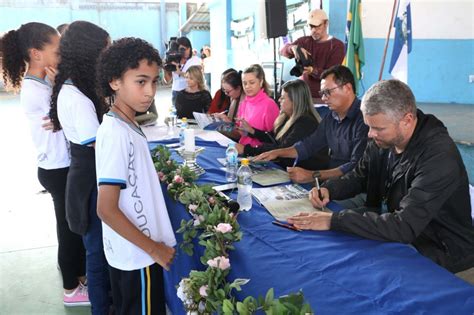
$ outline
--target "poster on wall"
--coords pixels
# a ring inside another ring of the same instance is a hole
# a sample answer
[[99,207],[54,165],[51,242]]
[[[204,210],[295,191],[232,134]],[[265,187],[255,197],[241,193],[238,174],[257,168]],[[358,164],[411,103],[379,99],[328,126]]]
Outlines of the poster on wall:
[[230,28],[232,33],[231,40],[231,47],[234,49],[250,49],[250,44],[254,42],[255,38],[254,31],[254,16],[250,16],[245,18],[231,21]]
[[306,22],[308,13],[310,10],[309,2],[307,0],[303,0],[303,1],[287,6],[287,20],[288,34],[287,40],[291,42],[302,36],[306,36]]

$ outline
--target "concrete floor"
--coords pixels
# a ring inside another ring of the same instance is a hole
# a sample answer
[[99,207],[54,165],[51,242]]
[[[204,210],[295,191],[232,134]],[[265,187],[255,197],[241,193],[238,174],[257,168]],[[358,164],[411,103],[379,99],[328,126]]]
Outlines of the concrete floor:
[[[64,308],[62,301],[62,283],[61,276],[57,268],[57,245],[54,212],[50,194],[37,193],[43,189],[36,177],[37,172],[34,149],[32,144],[26,119],[19,105],[19,97],[0,93],[0,117],[4,120],[0,124],[0,131],[2,146],[2,154],[0,154],[0,163],[2,170],[0,185],[0,197],[2,201],[0,211],[0,315],[21,315],[90,314],[90,307]],[[168,111],[171,101],[171,94],[169,89],[160,89],[157,94],[156,102],[161,124]]]
[[[57,246],[54,213],[50,194],[37,194],[42,189],[36,177],[35,153],[31,142],[26,119],[19,105],[19,98],[0,93],[0,116],[2,120],[0,127],[2,150],[0,157],[2,172],[0,184],[0,197],[2,201],[0,212],[0,314],[16,315],[47,314],[89,314],[90,310],[86,307],[65,308],[62,303],[61,275],[56,268],[56,256]],[[462,106],[449,104],[443,107],[424,105],[420,106],[426,112],[433,112],[445,121],[454,139],[473,143],[474,134],[472,125],[474,109],[473,105]],[[156,101],[160,123],[168,112],[171,96],[169,89],[159,89]],[[467,150],[472,158],[474,147],[468,146]],[[472,170],[474,162],[467,166]]]

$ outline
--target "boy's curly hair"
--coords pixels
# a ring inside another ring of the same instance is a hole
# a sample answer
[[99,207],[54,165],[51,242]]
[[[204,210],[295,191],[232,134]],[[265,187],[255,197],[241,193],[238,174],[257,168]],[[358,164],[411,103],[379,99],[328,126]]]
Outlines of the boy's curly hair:
[[135,69],[139,67],[139,62],[143,60],[147,60],[149,64],[156,62],[159,67],[163,64],[158,51],[149,43],[139,38],[128,37],[114,41],[114,43],[102,53],[98,61],[97,78],[100,93],[102,97],[110,97],[114,95],[114,93],[109,84],[112,80],[121,78],[126,71],[130,69]]

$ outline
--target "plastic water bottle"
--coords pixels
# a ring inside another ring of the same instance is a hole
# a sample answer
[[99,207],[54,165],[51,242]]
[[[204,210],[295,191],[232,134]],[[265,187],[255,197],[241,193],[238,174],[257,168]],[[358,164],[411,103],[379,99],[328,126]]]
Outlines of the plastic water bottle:
[[177,118],[177,114],[176,107],[173,105],[172,104],[169,110],[169,115],[172,127],[173,126],[177,125],[176,124]]
[[228,147],[226,151],[226,178],[227,182],[235,182],[237,179],[237,170],[238,166],[237,159],[238,153],[236,148],[235,147],[235,143],[229,143]]
[[251,170],[249,166],[249,162],[248,159],[242,159],[240,167],[237,172],[237,182],[238,192],[237,201],[240,207],[240,210],[245,210],[247,211],[251,209],[252,205],[252,197],[251,193],[252,185]]
[[187,119],[188,118],[184,117],[182,119],[180,130],[179,136],[180,144],[181,147],[184,147],[185,142],[184,139],[184,130],[186,130],[188,126]]

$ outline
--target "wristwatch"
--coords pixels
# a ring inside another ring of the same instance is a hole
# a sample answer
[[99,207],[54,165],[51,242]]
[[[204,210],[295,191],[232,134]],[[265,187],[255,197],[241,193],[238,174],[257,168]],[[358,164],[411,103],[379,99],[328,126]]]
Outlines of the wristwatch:
[[321,175],[320,171],[317,170],[312,173],[312,178],[315,180],[317,177],[319,181],[320,178],[321,180]]

